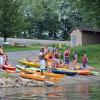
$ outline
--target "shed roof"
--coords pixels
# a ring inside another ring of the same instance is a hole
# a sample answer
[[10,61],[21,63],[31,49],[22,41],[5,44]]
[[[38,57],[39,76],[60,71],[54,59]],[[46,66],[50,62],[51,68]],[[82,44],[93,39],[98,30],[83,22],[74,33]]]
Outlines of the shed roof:
[[96,33],[100,33],[100,29],[92,28],[85,28],[81,27],[83,28],[79,27],[76,27],[72,28],[69,32],[70,35],[72,31],[76,29],[77,29],[83,32],[89,32]]

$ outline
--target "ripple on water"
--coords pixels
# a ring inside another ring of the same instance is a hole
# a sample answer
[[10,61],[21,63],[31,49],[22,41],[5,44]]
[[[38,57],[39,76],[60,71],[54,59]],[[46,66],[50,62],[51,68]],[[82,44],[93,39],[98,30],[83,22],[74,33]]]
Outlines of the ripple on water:
[[99,85],[100,83],[92,83],[94,84],[86,83],[82,83],[78,84],[75,84],[63,86],[49,87],[48,88],[46,87],[47,88],[40,87],[21,89],[12,89],[13,92],[12,93],[10,89],[10,93],[7,92],[7,95],[6,92],[4,96],[0,98],[0,100],[100,100],[100,94],[99,96],[100,90],[100,85]]

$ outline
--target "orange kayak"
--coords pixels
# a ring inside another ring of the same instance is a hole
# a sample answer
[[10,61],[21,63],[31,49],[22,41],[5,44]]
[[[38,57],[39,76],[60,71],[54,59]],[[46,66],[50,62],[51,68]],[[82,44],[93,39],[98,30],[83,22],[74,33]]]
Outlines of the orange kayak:
[[8,70],[4,70],[8,73],[15,74],[16,72],[17,71]]
[[[43,72],[43,75],[50,77],[57,78],[63,78],[65,76],[61,74],[56,74],[49,72]],[[41,72],[33,72],[33,73],[41,75]]]
[[[43,72],[43,75],[46,76],[56,78],[63,78],[64,76],[65,75],[51,73],[52,72]],[[36,74],[41,75],[41,72],[40,72],[29,70],[22,68],[17,67],[18,69],[25,73],[32,74]]]
[[36,74],[30,74],[20,73],[20,77],[34,80],[43,81],[47,81],[56,82],[60,81],[61,78],[57,79],[59,78],[53,78],[42,75]]
[[85,70],[76,70],[79,75],[90,75],[91,71],[92,70],[83,69]]

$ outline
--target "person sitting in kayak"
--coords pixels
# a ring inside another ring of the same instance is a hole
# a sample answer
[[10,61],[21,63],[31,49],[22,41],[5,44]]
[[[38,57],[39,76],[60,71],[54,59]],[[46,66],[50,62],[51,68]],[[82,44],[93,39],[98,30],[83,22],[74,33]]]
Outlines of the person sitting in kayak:
[[64,52],[64,61],[65,65],[69,68],[69,62],[70,50],[68,47]]
[[46,70],[46,63],[44,55],[43,54],[40,58],[39,62],[40,64],[41,75],[43,75],[43,71]]
[[84,53],[82,57],[82,60],[83,68],[86,68],[88,61],[88,59],[86,53]]
[[76,50],[73,55],[73,65],[74,69],[77,69],[76,66],[77,68],[77,64],[78,58]]
[[58,63],[54,61],[52,67],[53,65],[53,69],[59,68],[63,68],[64,67],[64,63],[61,61]]

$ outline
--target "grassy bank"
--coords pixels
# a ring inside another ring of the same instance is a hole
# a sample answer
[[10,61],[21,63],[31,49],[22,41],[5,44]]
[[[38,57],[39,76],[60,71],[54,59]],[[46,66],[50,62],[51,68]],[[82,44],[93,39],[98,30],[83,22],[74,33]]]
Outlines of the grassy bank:
[[[99,67],[100,67],[100,45],[90,45],[86,46],[80,46],[72,48],[71,49],[71,60],[72,58],[73,51],[76,51],[78,54],[78,62],[81,63],[82,59],[82,55],[84,51],[87,53],[88,60],[89,60],[88,64],[92,66]],[[64,47],[59,51],[63,52],[65,49],[65,47]]]
[[38,50],[42,47],[40,46],[39,46],[33,45],[35,46],[27,47],[15,46],[8,46],[4,47],[4,50],[7,52],[12,52],[19,51],[32,50]]

